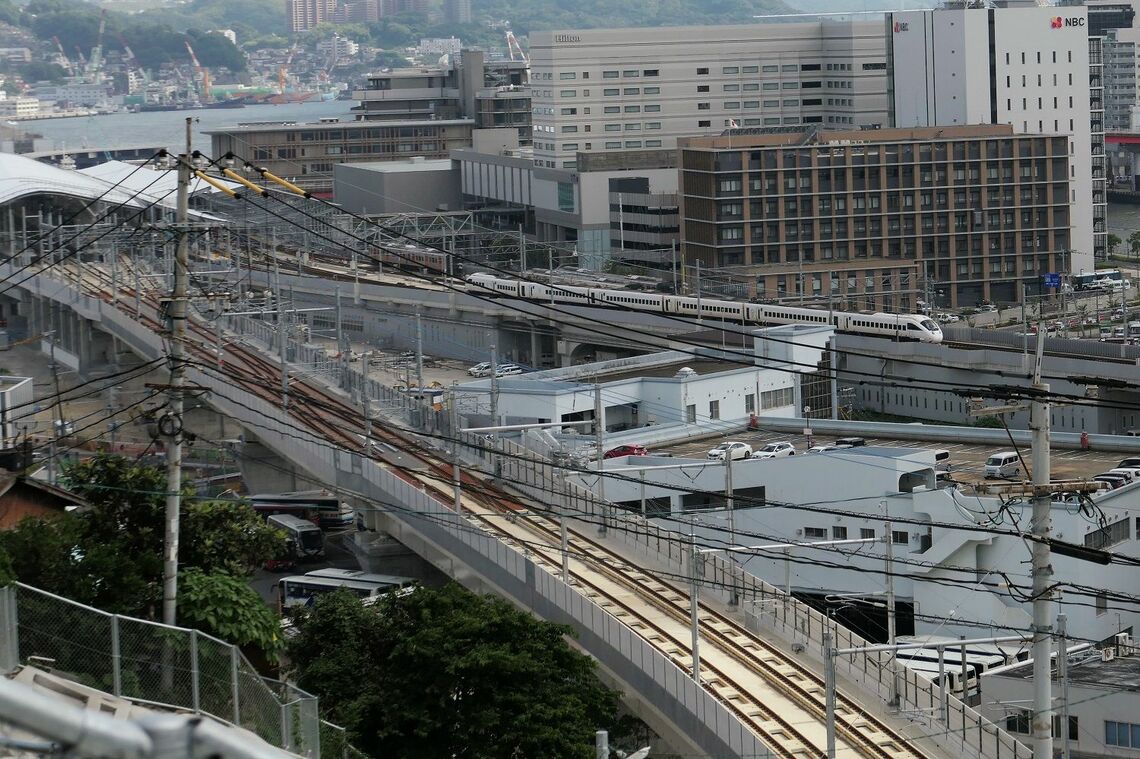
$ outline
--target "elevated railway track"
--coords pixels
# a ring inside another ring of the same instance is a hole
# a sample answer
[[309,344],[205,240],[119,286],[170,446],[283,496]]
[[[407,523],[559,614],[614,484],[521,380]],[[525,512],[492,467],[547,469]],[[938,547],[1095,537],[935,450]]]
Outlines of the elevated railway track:
[[[764,641],[735,618],[704,602],[698,610],[702,640],[702,685],[778,757],[822,759],[827,756],[823,678],[795,657]],[[692,672],[688,595],[672,580],[634,562],[629,555],[577,529],[568,529],[569,583],[662,652],[682,670]],[[368,431],[359,407],[310,379],[291,377],[284,410],[294,424],[334,446],[356,452],[450,507],[454,498],[453,465],[419,437],[391,425],[376,422]],[[556,577],[562,571],[561,527],[546,507],[517,496],[482,477],[463,470],[460,475],[462,517],[476,528],[529,555]],[[231,343],[218,355],[213,329],[191,318],[187,354],[198,367],[221,382],[236,385],[270,403],[282,406],[281,365],[247,344]],[[902,732],[881,719],[854,694],[840,692],[835,715],[840,756],[891,759],[931,757]],[[69,267],[66,272],[85,292],[132,315],[135,320],[153,330],[162,332],[161,301],[155,294],[120,286],[115,299],[110,276],[97,266]],[[414,465],[395,465],[384,450],[397,451]]]

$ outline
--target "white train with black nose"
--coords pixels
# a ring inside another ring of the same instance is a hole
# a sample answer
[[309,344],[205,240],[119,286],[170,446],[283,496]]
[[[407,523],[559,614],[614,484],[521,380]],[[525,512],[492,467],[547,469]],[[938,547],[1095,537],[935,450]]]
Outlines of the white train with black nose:
[[548,284],[505,278],[483,273],[466,276],[468,290],[475,293],[540,302],[620,308],[765,326],[789,324],[811,324],[830,325],[843,332],[933,343],[942,343],[943,335],[938,323],[921,314],[856,313],[818,309],[668,295],[624,290]]

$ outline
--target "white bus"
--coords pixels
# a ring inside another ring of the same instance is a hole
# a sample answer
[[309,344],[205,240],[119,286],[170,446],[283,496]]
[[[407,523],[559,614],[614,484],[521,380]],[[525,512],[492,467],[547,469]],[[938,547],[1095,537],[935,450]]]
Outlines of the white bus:
[[283,612],[288,609],[299,606],[313,606],[316,596],[342,588],[349,590],[362,599],[376,598],[388,592],[412,586],[417,582],[414,578],[368,573],[357,570],[348,570],[328,568],[317,570],[303,575],[284,577],[278,583],[278,597],[279,611]]

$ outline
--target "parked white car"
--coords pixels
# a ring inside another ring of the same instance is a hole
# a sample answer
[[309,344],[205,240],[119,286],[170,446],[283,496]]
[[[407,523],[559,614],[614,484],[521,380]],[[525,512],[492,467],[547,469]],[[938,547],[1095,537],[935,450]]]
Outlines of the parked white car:
[[793,456],[797,453],[795,447],[792,443],[785,441],[778,441],[769,443],[762,448],[751,453],[751,458],[756,459],[766,459]]
[[752,453],[752,449],[749,444],[737,441],[725,442],[708,451],[707,456],[708,460],[723,461],[727,459],[738,460],[748,458]]
[[519,366],[515,364],[503,364],[498,366],[495,375],[496,377],[500,377],[516,375],[523,373],[523,369]]
[[481,362],[467,369],[469,375],[475,377],[482,377],[489,376],[491,372],[491,362]]

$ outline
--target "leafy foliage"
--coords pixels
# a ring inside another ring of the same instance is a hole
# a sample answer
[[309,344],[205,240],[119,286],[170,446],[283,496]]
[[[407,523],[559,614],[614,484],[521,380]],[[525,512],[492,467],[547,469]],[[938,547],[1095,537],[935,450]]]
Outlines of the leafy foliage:
[[[14,530],[0,533],[0,554],[9,555],[14,573],[23,582],[114,613],[155,618],[161,602],[165,498],[165,474],[160,470],[117,456],[101,455],[66,468],[61,482],[88,501],[92,508],[52,518],[23,520]],[[248,504],[231,502],[206,502],[184,499],[180,530],[180,577],[190,577],[208,590],[187,595],[184,587],[180,593],[180,622],[194,625],[205,618],[235,634],[229,639],[258,641],[278,647],[249,606],[255,601],[272,619],[272,614],[257,596],[235,596],[231,584],[242,585],[252,570],[280,552],[285,536],[264,524]],[[251,626],[242,634],[237,634],[234,625],[243,622]],[[226,612],[223,605],[232,602],[236,608]]]
[[[210,14],[165,17],[156,11],[132,16],[109,10],[106,15],[106,31],[103,42],[108,48],[119,48],[119,36],[125,39],[145,68],[154,68],[166,62],[189,63],[189,56],[184,43],[189,40],[202,64],[207,67],[227,67],[236,71],[245,70],[245,61],[238,49],[223,36],[197,31],[205,24],[215,27],[227,25],[211,23]],[[97,43],[100,15],[100,6],[80,0],[32,0],[25,8],[19,22],[45,41],[57,35],[66,51],[70,51],[77,47],[86,52]],[[242,18],[240,8],[250,4],[262,8],[261,0],[232,0],[216,5],[228,7],[236,19]],[[283,12],[274,6],[279,25],[284,23]],[[256,22],[258,14],[251,12],[246,18]],[[0,0],[0,18],[4,13],[4,0]]]
[[595,729],[617,726],[618,695],[596,681],[594,661],[572,649],[564,638],[572,633],[569,627],[539,621],[495,596],[475,596],[454,583],[441,589],[420,588],[407,595],[390,594],[369,608],[345,591],[324,595],[299,625],[299,634],[287,646],[301,687],[318,694],[331,719],[347,727],[355,745],[374,756],[466,757],[591,757]]
[[244,580],[224,573],[206,573],[196,569],[189,569],[179,575],[179,622],[183,625],[196,628],[239,646],[255,646],[273,659],[282,647],[281,629],[277,616]]

